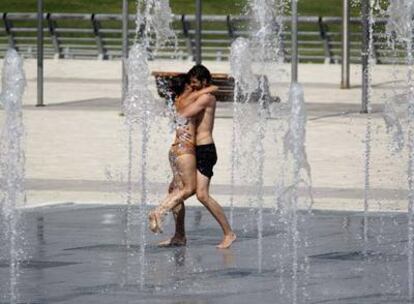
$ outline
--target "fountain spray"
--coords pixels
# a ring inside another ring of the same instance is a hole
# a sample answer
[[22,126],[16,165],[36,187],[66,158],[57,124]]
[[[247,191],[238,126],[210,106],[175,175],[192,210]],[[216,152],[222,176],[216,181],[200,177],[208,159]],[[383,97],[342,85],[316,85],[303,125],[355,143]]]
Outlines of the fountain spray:
[[232,145],[231,150],[231,186],[230,209],[230,225],[233,226],[234,196],[234,188],[236,181],[236,170],[240,165],[240,161],[241,153],[240,149],[241,145],[243,131],[246,131],[247,126],[244,120],[246,108],[246,104],[249,100],[251,95],[257,87],[257,80],[252,69],[252,63],[253,57],[250,48],[250,43],[248,39],[239,37],[231,44],[230,63],[231,76],[233,77],[235,83],[235,87],[233,105]]
[[[252,31],[251,40],[252,48],[255,52],[257,65],[260,71],[266,71],[266,63],[271,62],[277,62],[277,46],[278,40],[273,37],[277,37],[275,28],[276,12],[276,0],[269,0],[265,1],[251,0],[249,6],[252,13]],[[263,173],[265,156],[263,140],[264,140],[267,122],[270,96],[266,95],[269,90],[266,76],[262,74],[258,76],[258,95],[257,100],[258,104],[257,113],[257,130],[254,156],[257,164],[257,173],[255,184],[257,195],[258,215],[257,219],[258,239],[258,268],[260,273],[262,268],[263,211],[264,197],[263,191],[264,181]]]
[[[148,66],[148,60],[150,47],[155,43],[155,49],[167,43],[172,40],[176,42],[175,34],[171,27],[172,17],[171,11],[168,0],[137,0],[136,23],[135,41],[129,52],[128,60],[123,63],[127,66],[128,84],[128,89],[123,105],[128,136],[128,173],[126,231],[127,239],[126,243],[127,250],[129,247],[128,235],[130,230],[132,212],[131,210],[132,200],[133,159],[136,152],[134,148],[134,140],[135,136],[140,139],[139,146],[140,153],[139,164],[139,171],[140,199],[138,216],[139,220],[140,266],[140,287],[144,288],[145,268],[145,257],[147,218],[148,184],[148,145],[151,126],[151,122],[157,113],[154,97],[149,89],[149,82],[150,72]],[[136,135],[136,131],[141,132]]]
[[[298,191],[301,184],[307,186],[310,202],[307,208],[309,212],[311,210],[313,201],[311,185],[312,185],[310,165],[307,160],[306,147],[305,143],[306,137],[306,126],[307,118],[305,105],[303,88],[297,81],[297,59],[298,61],[297,51],[294,46],[297,42],[296,33],[292,33],[292,81],[289,92],[289,99],[288,104],[289,110],[287,131],[284,137],[284,146],[285,162],[291,166],[286,166],[286,182],[283,184],[285,188],[278,198],[279,211],[281,223],[287,228],[288,234],[286,241],[285,249],[289,249],[292,259],[292,266],[291,302],[295,304],[298,302],[298,289],[300,277],[298,275],[299,268],[303,266],[305,270],[304,280],[306,280],[309,271],[307,263],[307,257],[302,263],[299,259],[299,248],[307,244],[305,235],[300,233],[299,228],[299,198]],[[292,0],[292,31],[297,31],[297,0]],[[303,289],[306,289],[305,284],[301,284]],[[303,296],[307,297],[304,291]]]
[[[413,35],[414,25],[414,21],[412,17],[414,14],[414,2],[407,0],[395,0],[390,3],[387,12],[388,20],[386,29],[389,37],[396,43],[402,43],[406,48],[406,62],[408,67],[407,78],[407,132],[408,164],[407,176],[408,184],[408,248],[407,252],[408,258],[408,296],[411,301],[414,297],[414,245],[414,156],[414,64],[413,43],[414,33]],[[399,138],[398,133],[398,127],[400,124],[397,117],[392,115],[386,116],[391,123],[386,125],[397,126],[397,138]]]
[[363,34],[363,39],[366,43],[363,43],[362,59],[365,63],[362,73],[363,81],[362,98],[365,102],[365,108],[367,116],[364,144],[364,186],[363,207],[364,211],[363,224],[363,239],[364,243],[363,252],[366,257],[367,253],[369,220],[368,219],[369,206],[370,184],[371,147],[372,137],[372,116],[371,118],[372,107],[371,103],[373,94],[372,87],[372,68],[375,62],[374,57],[373,37],[374,15],[374,9],[376,6],[376,0],[370,0],[362,3],[363,19],[363,32],[365,26],[365,31]]
[[[299,268],[298,251],[301,239],[298,227],[298,211],[299,205],[298,188],[300,184],[305,184],[310,190],[311,178],[310,166],[307,160],[306,147],[305,143],[306,137],[306,123],[307,119],[303,89],[301,85],[297,83],[292,83],[289,94],[289,98],[290,114],[288,124],[288,129],[284,139],[285,153],[286,161],[292,162],[292,169],[290,175],[291,181],[286,190],[289,200],[284,204],[290,204],[285,206],[289,211],[289,239],[291,243],[292,257],[292,303],[297,303],[298,275],[297,275]],[[309,191],[311,203],[308,208],[310,211],[313,199]]]
[[[263,174],[265,153],[263,143],[266,131],[267,119],[269,115],[269,103],[270,99],[268,81],[265,75],[269,63],[277,62],[279,52],[277,48],[279,39],[275,41],[274,37],[279,37],[276,33],[281,27],[275,27],[276,13],[276,0],[259,1],[252,0],[247,3],[247,9],[250,13],[250,28],[251,34],[249,39],[239,38],[233,42],[230,56],[231,74],[235,81],[235,87],[233,109],[232,161],[231,176],[231,195],[230,202],[231,206],[230,223],[233,223],[234,186],[236,182],[235,175],[240,179],[244,178],[254,188],[254,211],[257,215],[258,247],[258,268],[260,273],[262,268],[263,209],[264,199],[263,189],[264,181]],[[246,157],[253,152],[253,162],[251,160],[243,162],[241,158]],[[260,75],[253,74],[255,69],[260,70]],[[242,150],[249,149],[249,151]]]
[[10,276],[10,303],[15,304],[18,300],[18,290],[17,290],[19,271],[19,261],[23,251],[19,247],[19,241],[22,237],[19,227],[20,217],[18,207],[24,200],[24,172],[25,156],[23,147],[24,133],[22,110],[22,98],[26,83],[22,59],[14,49],[9,49],[4,60],[2,79],[2,91],[0,97],[1,104],[4,108],[6,117],[0,138],[0,202],[1,208],[0,213],[1,217],[2,229],[8,244],[8,248],[2,248],[2,250],[7,250],[6,259],[9,260]]

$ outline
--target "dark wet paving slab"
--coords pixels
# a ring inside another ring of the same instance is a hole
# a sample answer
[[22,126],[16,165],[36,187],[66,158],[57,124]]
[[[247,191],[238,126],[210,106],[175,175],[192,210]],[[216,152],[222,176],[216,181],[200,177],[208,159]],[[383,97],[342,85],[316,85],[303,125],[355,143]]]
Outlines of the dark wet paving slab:
[[[239,238],[230,250],[219,250],[214,247],[221,240],[221,229],[204,208],[188,208],[186,221],[188,243],[186,247],[161,248],[156,245],[157,241],[167,238],[173,229],[171,218],[167,220],[164,234],[159,236],[153,235],[146,229],[146,247],[140,246],[140,223],[138,210],[133,207],[130,219],[129,233],[126,233],[126,208],[118,206],[56,206],[24,211],[23,218],[25,235],[24,250],[26,254],[20,266],[20,275],[18,279],[19,303],[169,303],[174,304],[237,303],[336,303],[340,304],[411,303],[408,299],[407,224],[407,214],[371,214],[369,219],[368,244],[363,243],[363,217],[360,213],[340,212],[301,212],[298,217],[300,241],[297,245],[297,264],[294,258],[295,243],[291,242],[290,217],[282,217],[271,210],[264,210],[262,239],[258,239],[257,211],[239,208],[234,210],[234,228]],[[0,303],[8,303],[9,265],[3,257],[0,261]],[[3,239],[0,252],[4,258],[7,247]],[[145,251],[145,264],[142,258]]]

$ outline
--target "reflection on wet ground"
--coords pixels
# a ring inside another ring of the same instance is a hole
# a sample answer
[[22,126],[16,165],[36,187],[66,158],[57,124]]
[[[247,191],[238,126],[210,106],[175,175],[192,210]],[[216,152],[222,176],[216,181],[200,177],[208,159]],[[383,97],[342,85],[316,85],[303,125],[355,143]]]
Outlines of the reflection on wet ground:
[[[248,209],[236,209],[234,215],[234,227],[239,239],[230,250],[216,250],[215,245],[221,240],[221,230],[206,210],[201,208],[189,208],[187,214],[188,247],[160,248],[155,244],[168,236],[167,232],[159,236],[153,235],[148,231],[145,253],[145,268],[141,269],[138,214],[132,219],[129,230],[125,229],[125,208],[117,206],[60,206],[24,211],[26,259],[21,262],[21,274],[19,278],[19,303],[237,303],[292,303],[292,260],[288,228],[273,211],[266,209],[264,218],[262,270],[258,269],[257,229],[255,211]],[[407,303],[407,218],[405,214],[375,214],[370,217],[369,244],[363,245],[362,214],[346,212],[313,212],[300,214],[300,233],[302,241],[299,250],[299,274],[297,279],[298,303]],[[0,303],[8,303],[8,262],[0,256]],[[166,231],[172,232],[172,220],[166,224]]]

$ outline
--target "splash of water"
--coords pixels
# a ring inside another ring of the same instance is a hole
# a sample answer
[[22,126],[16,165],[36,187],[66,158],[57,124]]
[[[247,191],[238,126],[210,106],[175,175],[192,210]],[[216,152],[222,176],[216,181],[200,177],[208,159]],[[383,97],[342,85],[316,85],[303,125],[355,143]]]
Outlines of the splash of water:
[[375,62],[374,57],[374,49],[373,45],[374,41],[373,37],[374,16],[375,0],[369,0],[368,25],[368,48],[367,52],[368,60],[368,65],[363,71],[363,76],[367,82],[367,94],[366,98],[367,106],[367,117],[365,134],[364,145],[365,143],[364,152],[364,187],[363,206],[364,210],[363,227],[363,238],[364,242],[363,249],[365,256],[367,252],[369,222],[368,221],[369,202],[370,186],[370,175],[371,153],[372,129],[372,120],[371,113],[372,109],[371,101],[373,92],[372,87],[372,69]]
[[[146,58],[147,54],[143,46],[135,43],[131,48],[127,62],[128,88],[126,96],[123,105],[124,107],[125,121],[128,131],[128,171],[127,206],[128,220],[131,216],[132,192],[132,180],[133,156],[134,152],[133,139],[134,132],[138,127],[142,125],[145,127],[140,130],[147,132],[147,118],[150,114],[148,110],[153,98],[152,94],[148,88],[148,82],[149,70]],[[141,185],[145,190],[145,181],[141,181]],[[141,170],[145,172],[146,168],[141,166]],[[144,137],[140,139],[145,143]],[[129,225],[127,225],[127,230],[129,230]],[[145,193],[142,194],[145,198]],[[128,224],[130,221],[126,220]]]
[[[143,287],[145,274],[145,256],[146,236],[145,232],[146,228],[146,215],[148,191],[147,186],[148,146],[150,123],[150,119],[154,114],[155,110],[153,96],[148,87],[148,79],[150,75],[147,60],[147,53],[144,46],[135,43],[130,50],[128,60],[128,67],[127,71],[129,80],[128,89],[124,103],[125,120],[128,129],[129,147],[128,155],[129,159],[128,172],[128,209],[129,219],[131,216],[131,211],[130,207],[131,203],[132,179],[132,156],[133,152],[132,137],[135,130],[139,129],[141,133],[140,139],[141,143],[140,175],[139,179],[141,196],[138,215],[140,224],[140,262],[141,268],[140,279],[141,287]],[[129,222],[127,218],[127,227],[129,227]]]
[[150,72],[148,66],[147,57],[147,53],[143,45],[138,44],[134,44],[130,50],[127,63],[127,70],[129,82],[128,83],[128,90],[124,104],[124,110],[127,124],[143,123],[148,115],[154,115],[155,108],[154,105],[152,92],[148,89]]
[[230,222],[233,222],[234,187],[237,182],[250,186],[249,188],[254,189],[254,193],[247,203],[251,207],[250,212],[256,215],[258,246],[258,272],[262,270],[263,209],[264,199],[263,189],[264,181],[263,175],[265,158],[264,139],[266,133],[267,119],[270,113],[270,108],[269,104],[271,100],[268,77],[275,75],[278,70],[275,64],[283,62],[282,42],[281,35],[283,29],[282,16],[284,10],[285,0],[251,0],[246,3],[245,11],[248,11],[250,19],[250,38],[238,38],[232,44],[230,58],[231,75],[235,82],[233,109],[233,116],[231,174],[231,196],[230,201],[231,207]]
[[230,209],[230,224],[233,225],[234,199],[234,193],[236,169],[240,167],[240,151],[242,136],[247,130],[247,125],[244,120],[246,108],[245,103],[247,103],[251,95],[257,87],[257,80],[252,69],[252,60],[253,60],[249,45],[250,43],[248,39],[239,37],[231,44],[230,61],[231,78],[232,76],[234,80],[235,86],[233,105],[232,145],[231,150],[231,186]]
[[177,50],[177,37],[172,27],[173,19],[173,15],[169,4],[169,0],[137,0],[136,29],[137,37],[141,31],[142,39],[141,43],[149,49],[152,44],[155,44],[155,52],[159,48],[168,44],[173,44]]
[[[247,155],[247,151],[242,151],[244,147],[249,147],[253,153],[253,162],[249,162],[253,167],[249,170],[246,165],[245,172],[238,175],[245,177],[247,182],[251,183],[255,190],[256,209],[257,215],[258,245],[258,269],[261,273],[262,265],[262,245],[263,223],[263,174],[264,154],[263,139],[264,141],[268,104],[268,99],[266,95],[267,89],[264,76],[260,75],[255,75],[252,68],[253,58],[251,48],[260,34],[260,40],[256,45],[255,50],[260,50],[260,54],[264,54],[263,50],[268,47],[267,41],[273,29],[266,22],[270,20],[263,5],[263,3],[249,2],[249,4],[252,9],[252,21],[254,25],[259,23],[259,31],[253,31],[250,39],[240,38],[236,39],[232,44],[230,60],[231,74],[235,81],[235,87],[233,109],[232,163],[232,168],[231,179],[232,187],[231,206],[233,204],[235,177],[235,166],[240,167],[242,157]],[[255,56],[258,60],[260,64],[264,65],[264,55],[257,56],[255,51]],[[273,18],[273,14],[269,17]]]
[[[255,69],[272,81],[272,87],[281,97],[283,88],[278,86],[278,82],[287,74],[282,65],[284,61],[283,31],[285,27],[283,17],[286,14],[289,1],[284,0],[254,1],[253,0],[248,3],[248,9],[251,13],[252,18],[251,29],[251,47],[254,58]],[[275,214],[280,215],[278,218],[283,227],[289,229],[291,222],[287,215],[283,214],[283,207],[287,201],[285,177],[286,162],[283,159],[283,138],[286,128],[286,119],[289,115],[286,111],[285,107],[282,103],[276,110],[278,120],[276,132],[271,134],[275,137],[277,159],[279,160],[277,178],[275,182],[275,195],[276,199]],[[284,260],[283,254],[292,254],[288,245],[290,239],[285,239],[282,243],[284,248],[280,250],[277,256],[280,270],[280,283],[281,287],[279,291],[280,296],[287,296],[286,291],[283,260]],[[259,101],[262,111],[261,115],[265,114],[265,109],[275,108],[275,104],[271,104],[269,97],[262,94],[270,89],[266,78],[262,76],[257,79],[261,94]],[[262,228],[263,222],[261,206],[259,204],[258,217],[258,243],[259,259],[261,254],[262,240]],[[263,121],[259,126],[259,134],[263,135],[265,126]]]
[[[134,157],[137,153],[136,148],[140,149],[139,158],[139,168],[140,202],[138,211],[140,254],[140,287],[144,288],[145,270],[146,224],[147,220],[148,182],[148,148],[150,137],[151,122],[160,113],[149,87],[149,82],[150,73],[147,60],[151,49],[155,44],[155,52],[161,47],[172,42],[177,45],[176,35],[172,27],[173,16],[169,4],[169,0],[136,0],[136,16],[135,20],[136,26],[134,45],[130,48],[128,59],[123,63],[127,66],[128,84],[128,90],[123,105],[123,109],[128,136],[128,152],[127,185],[126,244],[129,249],[129,233],[131,229],[133,180]],[[139,138],[139,143],[135,143],[135,138]]]
[[412,17],[414,13],[414,3],[409,0],[394,0],[390,2],[387,10],[388,20],[387,19],[386,31],[394,36],[396,41],[405,42],[409,42],[413,35],[412,31],[413,29],[413,24]]
[[24,201],[24,170],[25,158],[23,146],[24,130],[22,115],[22,98],[26,83],[23,67],[23,62],[21,58],[14,49],[10,49],[7,53],[4,62],[2,74],[2,91],[0,97],[0,101],[4,108],[6,117],[0,138],[0,200],[1,208],[0,212],[1,216],[2,231],[8,244],[7,248],[1,248],[0,252],[4,250],[9,251],[5,254],[6,259],[10,261],[10,303],[17,303],[18,299],[18,292],[17,288],[19,272],[19,260],[22,255],[22,250],[19,246],[19,241],[22,237],[21,232],[19,229],[20,215],[18,209],[18,205]]
[[[268,76],[272,74],[279,73],[279,69],[275,64],[283,62],[282,42],[283,20],[283,15],[285,4],[284,0],[250,0],[247,5],[251,15],[251,31],[250,42],[252,53],[254,53],[256,68],[260,73],[257,77],[258,94],[257,99],[258,105],[256,114],[257,118],[256,130],[255,157],[257,165],[255,186],[256,186],[258,206],[257,210],[258,244],[259,270],[262,268],[261,261],[262,252],[263,224],[263,204],[264,200],[263,193],[263,182],[264,184],[263,172],[265,155],[263,141],[265,136],[268,114],[269,116],[270,100],[271,102]],[[269,71],[269,64],[273,65],[271,73]]]
[[245,38],[239,37],[233,42],[231,46],[230,59],[230,63],[231,77],[233,77],[235,81],[236,88],[239,94],[250,95],[257,89],[258,85],[257,77],[254,75],[252,67],[253,57],[250,47],[250,41]]
[[292,171],[290,174],[291,183],[286,189],[286,196],[289,200],[284,207],[289,210],[289,239],[291,243],[292,257],[292,303],[297,303],[298,291],[298,282],[299,260],[298,253],[301,242],[301,238],[298,229],[298,205],[299,201],[298,194],[298,188],[301,183],[309,188],[310,202],[308,208],[310,211],[313,201],[311,191],[311,173],[310,166],[307,160],[306,147],[305,141],[306,137],[306,123],[307,119],[303,89],[301,85],[297,83],[292,83],[289,94],[290,114],[288,124],[288,129],[284,138],[285,157],[287,161],[292,162]]
[[306,135],[306,125],[307,117],[303,89],[301,85],[297,83],[292,83],[289,94],[289,103],[291,111],[288,124],[289,126],[284,138],[284,142],[285,154],[288,158],[292,158],[294,162],[293,179],[292,177],[293,182],[288,188],[288,190],[292,191],[302,183],[308,188],[311,201],[309,208],[311,208],[312,201],[311,182],[311,168],[307,159],[306,147],[305,143]]
[[[414,283],[414,247],[414,172],[414,85],[414,68],[413,39],[414,21],[412,17],[414,13],[414,2],[409,0],[395,0],[390,3],[386,14],[389,16],[386,28],[388,35],[394,42],[403,44],[406,48],[406,60],[408,68],[407,77],[407,122],[407,129],[408,165],[408,246],[407,254],[408,258],[408,282],[409,298],[411,301],[414,297],[414,291],[413,287]],[[397,119],[394,122],[399,123]]]
[[[365,255],[367,255],[368,233],[368,224],[369,226],[368,219],[369,204],[370,182],[370,176],[371,154],[372,127],[372,121],[370,112],[368,113],[366,125],[364,144],[364,184],[363,205],[364,209],[363,230],[363,234],[364,246],[363,250]],[[370,108],[368,111],[371,112]]]
[[383,115],[386,126],[386,132],[391,135],[390,149],[393,154],[398,153],[402,151],[404,147],[405,142],[404,137],[402,124],[399,116],[395,106],[392,102],[386,101],[384,105],[384,110]]
[[250,0],[248,6],[251,12],[252,20],[251,24],[252,30],[251,39],[252,43],[252,47],[259,62],[268,61],[278,62],[281,58],[280,46],[281,42],[280,35],[277,33],[282,29],[282,25],[280,17],[283,15],[280,13],[283,6],[283,1],[271,0]]
[[[406,143],[404,137],[405,125],[404,120],[407,118],[409,97],[406,93],[399,95],[394,91],[395,95],[391,99],[385,101],[384,110],[383,114],[387,132],[391,137],[390,148],[393,153],[401,153]],[[387,10],[386,14],[388,17],[386,27],[386,33],[388,45],[395,51],[397,50],[398,44],[404,44],[408,43],[412,26],[411,24],[410,17],[413,13],[413,4],[406,1],[397,0],[390,3]],[[407,59],[410,52],[408,44],[406,45],[407,53]]]

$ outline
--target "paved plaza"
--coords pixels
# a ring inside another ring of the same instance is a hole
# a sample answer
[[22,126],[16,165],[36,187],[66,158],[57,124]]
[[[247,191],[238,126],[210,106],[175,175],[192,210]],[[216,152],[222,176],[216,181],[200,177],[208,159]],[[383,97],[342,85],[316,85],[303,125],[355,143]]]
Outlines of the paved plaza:
[[[407,257],[404,250],[407,240],[407,216],[402,214],[371,214],[368,243],[363,244],[362,216],[353,212],[328,212],[300,213],[298,219],[300,240],[297,244],[298,253],[295,259],[289,225],[284,225],[279,215],[264,209],[262,239],[258,238],[257,224],[254,212],[241,208],[234,209],[234,227],[239,239],[229,250],[216,250],[215,245],[220,241],[221,233],[219,227],[205,209],[200,207],[189,208],[187,214],[187,229],[188,243],[187,247],[159,248],[155,243],[168,235],[155,236],[147,230],[145,251],[141,245],[139,213],[134,208],[129,229],[125,226],[126,211],[125,206],[61,205],[27,210],[24,214],[27,258],[21,263],[21,273],[19,277],[19,303],[63,303],[68,304],[83,303],[208,304],[239,304],[261,303],[265,304],[308,303],[345,304],[392,304],[413,303],[407,300]],[[0,288],[8,287],[8,264],[0,260]],[[0,303],[7,303],[8,293],[0,289]],[[167,230],[172,229],[170,220]]]
[[[219,156],[212,184],[212,194],[225,208],[226,213],[232,220],[238,238],[230,250],[219,250],[214,247],[221,240],[221,231],[211,216],[194,198],[189,199],[186,220],[188,246],[178,248],[159,248],[157,242],[169,236],[173,230],[173,219],[168,216],[164,235],[152,235],[143,223],[147,212],[139,213],[140,193],[139,174],[140,166],[139,131],[133,136],[132,205],[127,209],[126,187],[128,160],[127,129],[121,111],[121,65],[119,61],[50,60],[45,62],[45,107],[36,107],[36,61],[26,60],[27,87],[24,98],[24,121],[26,132],[26,193],[20,230],[25,241],[18,243],[23,252],[18,279],[18,303],[146,303],[196,304],[219,303],[280,303],[373,304],[408,303],[408,278],[407,185],[407,153],[391,154],[382,112],[384,101],[397,94],[404,86],[404,67],[376,66],[373,71],[372,113],[370,120],[372,133],[368,200],[370,213],[363,215],[365,136],[368,116],[361,113],[361,79],[360,66],[351,66],[351,90],[340,90],[340,65],[301,64],[299,68],[299,80],[304,88],[308,119],[306,131],[306,147],[312,176],[313,210],[287,214],[276,211],[276,183],[280,178],[278,169],[282,164],[283,136],[279,129],[289,90],[289,66],[276,67],[277,73],[268,75],[271,94],[280,97],[283,102],[270,105],[263,143],[265,152],[263,177],[264,189],[262,222],[257,196],[257,188],[248,183],[236,183],[234,190],[234,209],[231,209],[231,144],[233,116],[232,102],[218,104],[214,134]],[[152,122],[148,146],[148,207],[157,203],[165,193],[171,175],[167,157],[172,137],[168,118],[164,114],[164,101],[157,99],[154,103],[161,112]],[[8,288],[10,282],[7,241],[0,240],[0,303],[10,303]],[[193,63],[181,61],[151,61],[151,71],[187,71]],[[229,73],[229,62],[205,62],[212,72]],[[306,202],[308,195],[306,189],[299,188],[300,202]],[[151,89],[156,97],[155,82],[151,79]],[[0,124],[4,119],[4,111],[0,110]]]
[[[125,183],[127,161],[126,138],[124,119],[120,114],[121,78],[121,63],[116,61],[49,60],[45,62],[45,107],[34,107],[36,100],[36,61],[25,60],[25,69],[28,83],[24,99],[24,120],[26,128],[26,170],[27,206],[69,203],[123,204],[125,200],[121,193]],[[304,87],[308,118],[306,143],[309,162],[311,166],[315,209],[361,210],[364,185],[364,142],[367,116],[359,113],[361,106],[361,69],[359,65],[351,66],[351,90],[340,90],[340,65],[301,64],[299,68],[299,80]],[[370,210],[405,211],[407,207],[406,154],[391,155],[388,146],[389,140],[381,113],[384,100],[394,94],[393,90],[403,88],[404,67],[396,68],[391,66],[377,65],[373,72],[373,99],[370,192]],[[219,103],[214,136],[218,148],[219,158],[213,181],[213,193],[224,206],[229,205],[230,186],[232,114],[232,103]],[[150,143],[150,161],[149,184],[153,197],[149,203],[154,204],[164,192],[170,176],[167,155],[172,136],[166,119],[159,119]],[[275,167],[280,160],[275,154],[275,142],[281,139],[271,132],[277,119],[269,119],[268,131],[264,140],[266,159],[264,178],[265,203],[271,207],[274,199]],[[272,94],[279,96],[286,102],[289,83],[289,65],[284,65],[284,71],[268,76]],[[187,71],[193,64],[187,61],[159,61],[149,62],[151,71]],[[203,62],[213,72],[229,72],[229,62]],[[156,97],[154,80],[150,79],[152,91]],[[237,191],[243,193],[244,185],[238,185]],[[196,200],[190,199],[189,204],[197,205]],[[0,109],[0,121],[5,113]],[[241,200],[235,204],[244,205]]]

